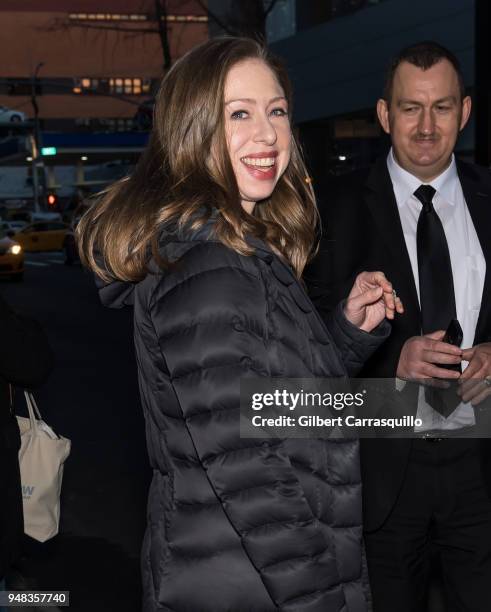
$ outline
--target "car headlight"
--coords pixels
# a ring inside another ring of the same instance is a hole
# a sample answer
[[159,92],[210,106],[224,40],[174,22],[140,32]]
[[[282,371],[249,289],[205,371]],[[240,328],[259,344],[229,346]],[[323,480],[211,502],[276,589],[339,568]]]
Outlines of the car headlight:
[[21,245],[17,244],[15,244],[8,248],[8,250],[7,253],[15,255],[19,255],[22,250],[22,249]]

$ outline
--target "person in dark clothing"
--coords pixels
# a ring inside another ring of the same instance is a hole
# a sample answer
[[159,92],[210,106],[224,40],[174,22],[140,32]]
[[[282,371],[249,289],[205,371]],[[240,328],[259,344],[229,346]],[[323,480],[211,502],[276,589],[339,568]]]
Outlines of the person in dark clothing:
[[[465,90],[457,59],[450,51],[430,41],[404,49],[395,59],[389,71],[384,96],[376,106],[381,124],[392,140],[392,151],[368,170],[346,175],[321,188],[320,211],[325,231],[317,257],[306,274],[311,297],[326,318],[360,269],[373,268],[385,271],[405,304],[406,314],[394,322],[391,338],[372,355],[360,372],[361,377],[397,378],[400,389],[408,379],[460,379],[463,404],[454,393],[455,410],[445,417],[427,403],[423,387],[414,398],[423,423],[418,439],[361,440],[364,527],[369,573],[375,612],[425,612],[433,550],[441,563],[447,601],[444,610],[474,612],[491,611],[491,445],[489,439],[462,438],[479,420],[480,412],[467,402],[478,404],[490,393],[491,351],[491,172],[455,159],[453,152],[457,136],[469,118],[472,103]],[[456,317],[464,330],[462,348],[442,341],[446,327]],[[464,373],[447,369],[449,365],[463,363]]]
[[0,583],[19,553],[21,538],[23,534],[23,520],[22,499],[18,455],[20,444],[20,434],[16,419],[11,410],[11,387],[35,388],[45,382],[53,366],[53,356],[47,339],[40,325],[32,319],[16,314],[0,296],[0,337],[2,341],[2,351],[0,351]]
[[157,97],[154,131],[133,176],[115,185],[82,219],[78,233],[84,261],[98,273],[101,301],[112,308],[133,304],[136,348],[150,459],[154,473],[149,495],[148,520],[142,555],[145,611],[214,612],[315,612],[365,612],[369,606],[369,591],[362,551],[358,445],[356,440],[241,439],[239,432],[240,379],[248,377],[336,377],[354,373],[389,334],[388,319],[403,309],[394,299],[391,284],[378,272],[360,274],[346,299],[337,308],[327,330],[298,281],[315,239],[316,208],[306,171],[290,128],[291,94],[285,71],[256,41],[237,38],[214,39],[191,51],[167,73]]

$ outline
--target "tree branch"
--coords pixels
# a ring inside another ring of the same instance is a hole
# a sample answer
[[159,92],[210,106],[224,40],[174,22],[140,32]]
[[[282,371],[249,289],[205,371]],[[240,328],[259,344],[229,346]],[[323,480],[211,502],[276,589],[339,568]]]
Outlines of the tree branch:
[[236,35],[237,33],[229,28],[221,19],[206,6],[202,0],[195,0],[198,5],[205,11],[207,12],[209,18],[210,18],[223,30],[230,35]]
[[166,5],[166,0],[154,0],[155,14],[158,26],[158,31],[162,49],[164,62],[163,66],[165,73],[170,67],[172,62],[169,45],[167,27],[167,22],[166,18],[167,14]]
[[270,4],[264,12],[264,16],[265,20],[266,18],[273,9],[276,4],[277,4],[277,0],[271,0]]

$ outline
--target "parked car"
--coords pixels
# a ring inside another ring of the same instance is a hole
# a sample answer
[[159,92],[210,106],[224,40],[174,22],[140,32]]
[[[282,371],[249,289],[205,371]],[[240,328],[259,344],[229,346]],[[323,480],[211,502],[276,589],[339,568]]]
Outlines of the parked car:
[[33,223],[37,221],[62,221],[62,217],[61,213],[57,212],[32,212],[30,215],[30,221]]
[[23,122],[27,120],[26,114],[20,111],[3,106],[0,105],[0,123],[8,123]]
[[21,221],[0,221],[0,230],[6,234],[8,232],[12,232],[16,233],[23,229],[28,223]]
[[66,233],[69,229],[69,226],[61,222],[55,221],[43,221],[33,223],[27,226],[12,236],[12,239],[18,242],[23,247],[24,251],[62,251]]
[[6,234],[6,232],[9,232],[14,231],[14,234],[17,230],[18,232],[18,229],[14,229],[9,222],[3,221],[1,221],[0,224],[0,232],[2,232],[2,234]]
[[24,272],[24,255],[23,250],[20,244],[8,236],[0,229],[0,276],[3,277],[7,276],[18,281],[22,280]]
[[32,222],[33,220],[31,217],[31,212],[24,209],[13,209],[6,212],[5,220],[9,222],[23,222],[24,226]]
[[17,232],[25,228],[28,224],[28,223],[24,221],[20,221],[14,220],[16,221],[10,221],[8,222],[10,226],[13,231]]

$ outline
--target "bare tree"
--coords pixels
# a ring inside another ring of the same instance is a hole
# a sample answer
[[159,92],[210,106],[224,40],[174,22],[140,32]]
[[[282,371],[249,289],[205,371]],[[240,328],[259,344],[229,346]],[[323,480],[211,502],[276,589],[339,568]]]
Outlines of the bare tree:
[[167,22],[167,9],[166,0],[154,0],[155,10],[155,19],[157,22],[157,27],[162,50],[164,62],[163,66],[165,72],[170,68],[172,61],[169,45]]
[[[172,64],[172,59],[170,50],[169,37],[170,28],[168,18],[168,11],[167,0],[142,0],[141,5],[141,14],[145,16],[146,20],[139,22],[129,22],[120,21],[100,22],[70,17],[56,18],[49,27],[49,31],[57,31],[78,28],[87,31],[91,30],[103,32],[117,32],[129,37],[140,36],[159,36],[162,53],[164,72],[168,70]],[[193,22],[182,22],[184,26]],[[201,2],[196,4],[201,6]]]
[[[103,22],[90,21],[86,19],[60,18],[53,21],[49,29],[53,31],[76,28],[81,28],[85,30],[97,30],[101,32],[115,31],[125,36],[159,36],[162,53],[164,73],[170,68],[172,61],[169,40],[169,34],[168,7],[167,0],[141,0],[141,13],[146,16],[145,21],[128,23],[123,21]],[[231,35],[250,37],[262,41],[266,41],[266,24],[268,16],[279,0],[231,0],[228,9],[220,15],[209,9],[207,1],[201,0],[195,0],[195,3],[222,32]]]

